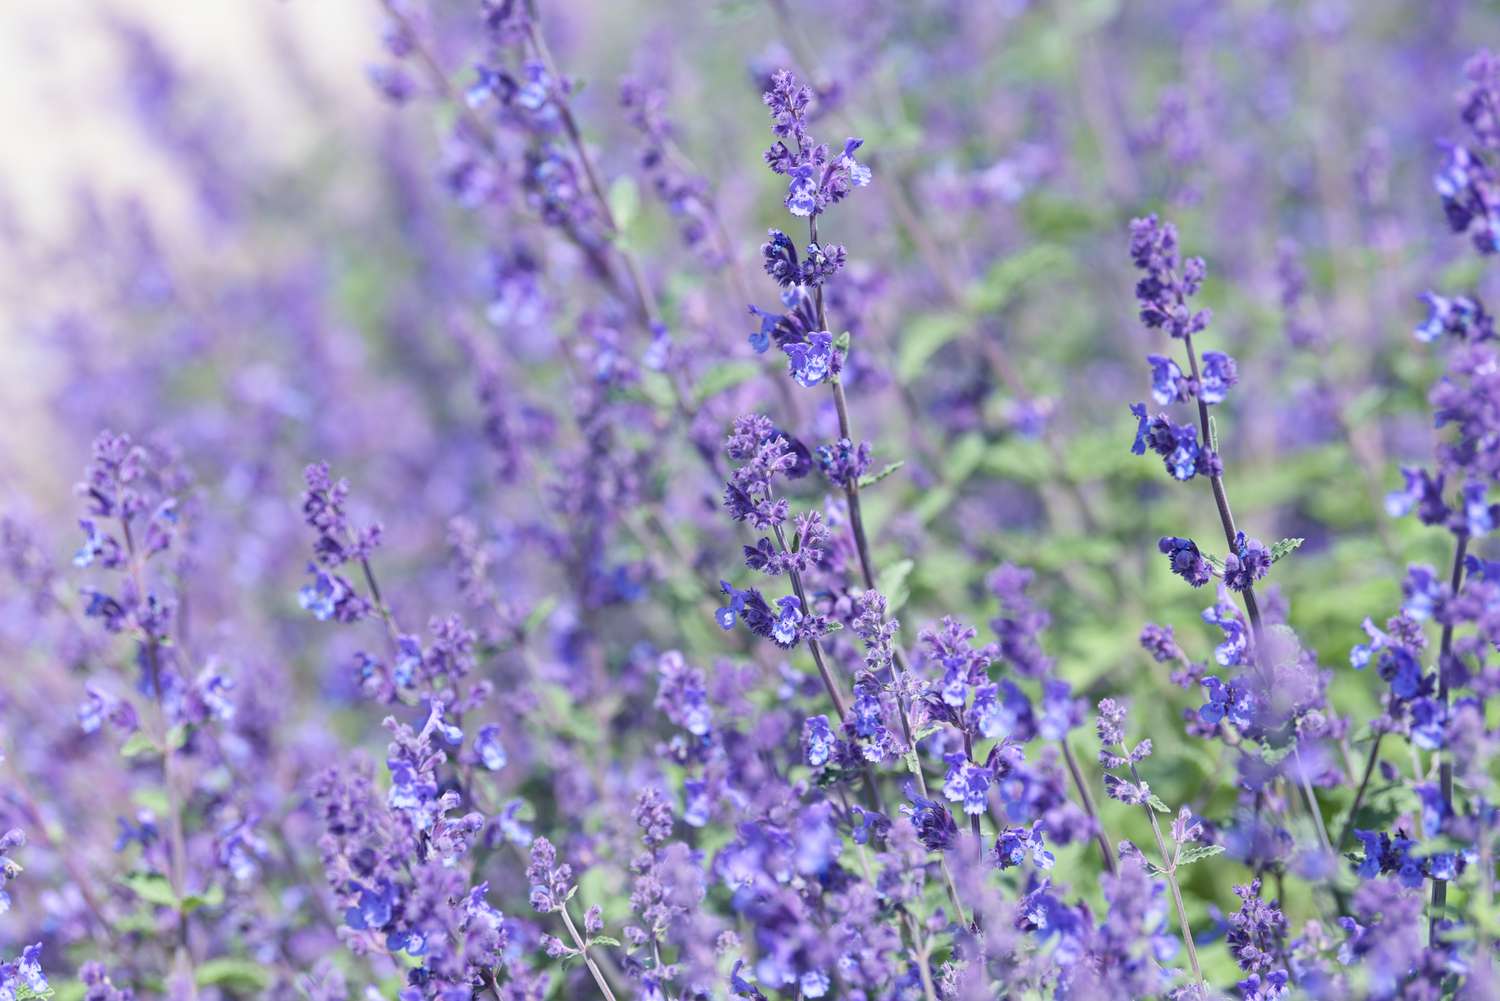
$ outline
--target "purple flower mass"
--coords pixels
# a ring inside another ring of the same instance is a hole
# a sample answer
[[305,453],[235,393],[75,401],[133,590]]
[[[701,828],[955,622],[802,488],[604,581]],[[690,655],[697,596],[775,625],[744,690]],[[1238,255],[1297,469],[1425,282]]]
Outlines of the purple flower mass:
[[803,1001],[1473,999],[1494,997],[1500,670],[1500,343],[1491,311],[1500,238],[1500,59],[1471,46],[1500,36],[1494,5],[1204,3],[1057,5],[806,0],[802,4],[370,0],[369,5],[246,4],[186,23],[164,5],[0,5],[0,31],[53,44],[15,50],[1,249],[8,283],[0,510],[0,999]]

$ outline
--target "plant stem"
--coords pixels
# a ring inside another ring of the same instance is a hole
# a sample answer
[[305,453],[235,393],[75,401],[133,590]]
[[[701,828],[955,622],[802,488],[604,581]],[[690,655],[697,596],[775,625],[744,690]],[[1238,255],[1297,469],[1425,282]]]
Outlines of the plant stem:
[[[1449,701],[1449,684],[1447,662],[1451,654],[1454,626],[1451,618],[1442,627],[1437,665],[1438,681],[1438,697],[1446,720]],[[1438,750],[1440,762],[1440,788],[1446,816],[1452,816],[1453,786],[1453,768],[1451,755],[1443,747]],[[1429,927],[1429,944],[1436,947],[1439,921],[1447,899],[1447,881],[1434,879],[1432,883],[1431,898],[1433,913]],[[1467,533],[1459,532],[1456,539],[1454,559],[1450,575],[1450,594],[1456,598],[1463,581],[1464,563],[1468,541]]]
[[1335,853],[1329,839],[1320,808],[1316,800],[1313,789],[1305,769],[1299,747],[1294,742],[1293,751],[1296,762],[1300,787],[1305,798],[1306,804],[1314,822],[1321,845],[1325,853],[1331,856]]
[[1382,731],[1376,733],[1363,770],[1363,774],[1341,831],[1337,846],[1340,850],[1346,842],[1356,815],[1363,801],[1369,782],[1378,759],[1379,749],[1386,732]]
[[559,911],[575,946],[580,952],[602,995],[608,1001],[617,1001],[615,996],[571,919],[565,901]]
[[[1170,887],[1179,921],[1181,934],[1187,951],[1192,969],[1200,988],[1207,989],[1198,958],[1184,902],[1176,876],[1176,855],[1169,856],[1154,808],[1148,802],[1141,805],[1147,815],[1162,862],[1162,869]],[[1130,760],[1129,751],[1122,742],[1119,749],[1128,762],[1132,778],[1138,787],[1144,785],[1134,762]]]
[[1106,870],[1113,875],[1117,870],[1114,854],[1108,837],[1103,828],[1102,821],[1097,812],[1088,785],[1083,777],[1081,769],[1065,736],[1059,740],[1062,749],[1065,762],[1079,796],[1083,808],[1093,823],[1096,843],[1098,844]]
[[[178,940],[175,952],[175,965],[188,973],[188,997],[197,998],[196,979],[192,972],[194,966],[189,946],[187,915],[182,906],[185,884],[186,839],[170,730],[162,686],[158,639],[153,629],[144,629],[142,644],[148,679],[158,716],[160,749],[162,754],[163,783],[168,805],[168,882],[176,903]],[[119,520],[126,545],[127,563],[138,603],[146,600],[143,559],[136,550],[128,517],[121,513]]]

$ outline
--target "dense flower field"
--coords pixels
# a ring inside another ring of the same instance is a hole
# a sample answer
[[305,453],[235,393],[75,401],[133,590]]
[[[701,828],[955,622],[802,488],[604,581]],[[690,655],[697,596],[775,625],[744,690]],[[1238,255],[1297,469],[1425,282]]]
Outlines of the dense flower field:
[[323,106],[324,137],[303,163],[269,164],[236,120],[234,92],[188,74],[142,25],[110,21],[131,119],[193,201],[191,226],[164,227],[141,199],[82,189],[65,237],[6,226],[5,271],[22,296],[10,344],[35,366],[35,439],[0,478],[0,998],[809,1000],[1498,998],[1496,848],[1500,595],[1500,344],[1485,305],[1500,244],[1500,56],[1500,15],[1478,2],[788,0],[597,4],[501,0],[383,0],[367,81],[385,102],[375,123]]

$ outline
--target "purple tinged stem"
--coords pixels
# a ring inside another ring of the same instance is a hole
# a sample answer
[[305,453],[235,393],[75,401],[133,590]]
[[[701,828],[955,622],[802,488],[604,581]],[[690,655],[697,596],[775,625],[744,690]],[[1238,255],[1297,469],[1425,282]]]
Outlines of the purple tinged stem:
[[587,945],[579,933],[568,912],[566,900],[559,910],[559,912],[574,944],[581,954],[603,997],[608,1001],[616,1001],[616,997],[591,954]]
[[1095,838],[1107,871],[1112,875],[1117,872],[1116,862],[1110,841],[1106,833],[1079,765],[1066,738],[1059,739],[1066,765],[1079,796],[1081,805],[1093,824],[1095,832]]
[[[1201,989],[1207,989],[1198,958],[1190,925],[1176,874],[1176,856],[1168,854],[1155,809],[1148,801],[1141,806],[1148,818],[1162,862],[1162,869],[1171,890],[1180,926],[1181,935],[1187,950],[1193,972]],[[1128,750],[1122,742],[1119,746],[1121,755],[1128,761],[1132,779],[1138,787],[1144,785]]]
[[[1442,626],[1438,660],[1438,694],[1445,718],[1449,703],[1449,683],[1445,664],[1451,654],[1454,625],[1451,620]],[[1438,927],[1447,898],[1447,884],[1445,880],[1433,879],[1432,883],[1431,898],[1433,912],[1429,927],[1429,944],[1436,948]],[[1453,768],[1451,754],[1445,749],[1439,749],[1440,791],[1447,815],[1452,815],[1453,783]],[[1454,560],[1450,575],[1450,592],[1456,596],[1463,582],[1465,557],[1467,552],[1468,538],[1467,533],[1459,533],[1456,540]]]
[[[186,842],[174,755],[161,683],[157,637],[148,631],[143,641],[148,676],[159,719],[164,788],[168,803],[168,881],[177,905],[177,933],[176,964],[188,971],[189,998],[197,998],[196,978],[191,975],[194,965],[189,946],[187,916],[181,904],[185,889],[186,875],[185,870]],[[126,549],[129,571],[138,600],[144,600],[146,593],[141,557],[135,547],[128,517],[122,513],[119,518]]]

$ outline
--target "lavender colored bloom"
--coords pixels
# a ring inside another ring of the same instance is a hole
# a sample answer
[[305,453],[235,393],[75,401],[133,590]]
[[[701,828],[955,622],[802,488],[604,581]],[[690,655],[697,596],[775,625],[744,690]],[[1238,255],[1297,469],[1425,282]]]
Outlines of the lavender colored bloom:
[[1216,404],[1222,402],[1230,389],[1238,382],[1237,366],[1233,358],[1220,352],[1210,350],[1202,353],[1201,360],[1202,364],[1197,396],[1206,404]]
[[824,331],[810,333],[806,342],[787,344],[784,349],[788,357],[789,364],[788,369],[793,379],[800,385],[809,388],[819,385],[838,372],[837,353],[834,348],[832,335]]
[[1173,573],[1181,577],[1195,588],[1205,584],[1213,577],[1213,570],[1207,560],[1203,558],[1193,540],[1174,537],[1164,537],[1158,541],[1158,551],[1168,556]]
[[818,715],[807,719],[804,724],[802,735],[803,756],[805,763],[814,768],[822,767],[832,759],[836,750],[837,742],[826,715]]
[[1146,357],[1152,369],[1152,397],[1158,405],[1164,406],[1184,401],[1192,394],[1190,382],[1183,374],[1176,362],[1164,356],[1151,354]]
[[1463,296],[1444,297],[1428,290],[1419,297],[1428,307],[1428,317],[1414,329],[1416,338],[1425,343],[1433,343],[1445,334],[1465,341],[1478,341],[1492,339],[1494,335],[1493,319],[1479,301]]
[[1253,586],[1255,582],[1265,577],[1271,565],[1271,553],[1259,540],[1247,539],[1243,532],[1238,532],[1235,540],[1234,551],[1225,556],[1223,578],[1226,586],[1235,591],[1243,591]]
[[906,791],[910,803],[902,806],[902,812],[909,816],[918,838],[929,851],[941,852],[951,849],[957,841],[958,831],[955,821],[943,803],[918,796],[908,783]]

